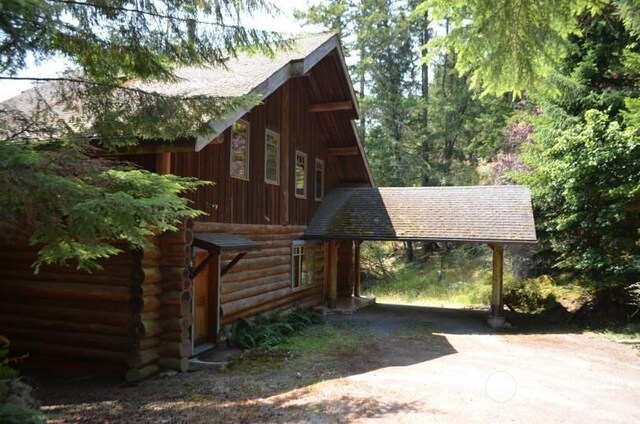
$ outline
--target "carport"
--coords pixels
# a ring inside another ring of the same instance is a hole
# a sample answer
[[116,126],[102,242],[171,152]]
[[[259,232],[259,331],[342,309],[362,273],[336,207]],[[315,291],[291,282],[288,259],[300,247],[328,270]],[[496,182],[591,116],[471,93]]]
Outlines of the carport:
[[467,187],[341,188],[332,190],[325,197],[305,233],[305,239],[325,241],[325,283],[328,306],[334,308],[338,295],[341,260],[338,255],[339,247],[344,251],[346,242],[353,253],[354,296],[360,296],[360,246],[363,241],[407,241],[487,243],[493,252],[493,270],[490,325],[496,327],[504,324],[503,309],[503,264],[504,246],[508,244],[533,244],[537,242],[530,193],[524,186],[465,186]]

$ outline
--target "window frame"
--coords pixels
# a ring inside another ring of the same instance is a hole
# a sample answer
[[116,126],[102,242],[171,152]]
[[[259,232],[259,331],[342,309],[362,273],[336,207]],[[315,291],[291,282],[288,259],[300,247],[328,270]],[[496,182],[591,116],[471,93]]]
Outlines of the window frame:
[[[229,159],[229,174],[231,178],[233,178],[245,181],[250,181],[250,153],[251,139],[250,132],[251,126],[249,121],[243,119],[239,119],[233,123],[230,129],[230,140],[229,144],[230,148]],[[245,162],[246,176],[235,175],[233,172],[233,133],[234,131],[233,126],[237,123],[241,123],[246,125],[246,155]]]
[[[291,290],[296,291],[307,289],[317,285],[315,274],[316,273],[315,248],[317,244],[303,240],[293,240],[291,246]],[[310,281],[303,285],[303,276],[307,274],[304,268],[310,251],[311,253],[311,271],[308,273],[311,277]],[[296,266],[297,256],[301,257],[299,266]],[[301,248],[302,254],[296,254],[296,248]],[[296,279],[296,274],[298,274],[298,286],[295,285]]]
[[[321,201],[324,197],[325,173],[325,163],[323,160],[316,158],[315,162],[314,181],[314,188],[315,190],[314,197],[316,201]],[[317,173],[319,169],[321,171],[320,192],[320,197],[318,197],[318,188]]]
[[[298,150],[295,151],[294,174],[294,197],[301,199],[307,199],[307,186],[308,186],[307,182],[308,162],[308,154]],[[304,158],[304,171],[303,175],[304,179],[304,183],[303,194],[298,194],[298,189],[297,185],[298,179],[297,180],[298,172],[298,157],[299,155]]]
[[[278,186],[280,185],[280,166],[281,158],[280,160],[281,151],[281,138],[278,132],[267,129],[265,130],[264,151],[264,179],[265,183]],[[275,136],[277,140],[276,153],[276,181],[272,180],[267,177],[267,166],[268,154],[267,156],[268,140],[270,135]]]

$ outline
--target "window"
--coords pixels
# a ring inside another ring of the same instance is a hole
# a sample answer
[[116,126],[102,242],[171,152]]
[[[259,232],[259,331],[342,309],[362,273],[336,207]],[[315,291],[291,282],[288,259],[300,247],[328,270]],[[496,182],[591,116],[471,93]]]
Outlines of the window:
[[266,129],[265,140],[265,182],[270,184],[279,185],[280,157],[280,137],[278,133]]
[[239,120],[232,125],[231,132],[230,175],[236,178],[248,180],[249,178],[249,123],[243,120]]
[[292,247],[292,287],[294,290],[312,286],[315,284],[314,271],[314,261],[315,257],[314,244],[301,241],[294,241]]
[[295,197],[306,199],[307,195],[306,188],[306,181],[307,159],[307,154],[296,150],[295,173]]
[[316,159],[315,164],[315,200],[319,201],[323,199],[324,189],[324,163],[322,160]]

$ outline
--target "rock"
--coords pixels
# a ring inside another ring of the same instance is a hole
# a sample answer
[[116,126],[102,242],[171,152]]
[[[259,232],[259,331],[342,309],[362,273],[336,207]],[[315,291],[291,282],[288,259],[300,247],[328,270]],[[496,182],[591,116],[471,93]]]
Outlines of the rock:
[[158,378],[165,378],[172,377],[178,374],[178,372],[174,370],[168,370],[163,372],[158,375]]

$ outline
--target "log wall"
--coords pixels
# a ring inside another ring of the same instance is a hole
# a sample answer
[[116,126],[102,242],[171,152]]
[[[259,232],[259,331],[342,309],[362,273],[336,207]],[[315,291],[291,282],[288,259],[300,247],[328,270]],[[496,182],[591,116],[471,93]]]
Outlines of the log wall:
[[99,262],[104,269],[90,273],[77,269],[73,266],[43,266],[38,274],[34,275],[31,265],[36,259],[37,249],[29,246],[24,239],[6,237],[0,240],[0,333],[10,338],[14,352],[23,352],[52,361],[81,361],[86,365],[97,365],[101,369],[120,374],[133,381],[152,375],[162,366],[185,371],[190,349],[188,333],[190,312],[191,221],[179,233],[152,237],[148,248],[133,252],[122,246],[122,254]]
[[[193,232],[223,232],[239,235],[261,243],[261,249],[250,251],[221,279],[221,326],[227,326],[240,317],[252,317],[259,313],[294,307],[310,307],[320,304],[323,299],[324,261],[324,250],[321,243],[315,244],[315,285],[295,290],[291,288],[291,252],[292,241],[301,238],[306,227],[300,226],[250,225],[229,224],[210,222],[195,222]],[[236,256],[239,251],[225,250],[222,254],[222,267]]]

